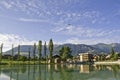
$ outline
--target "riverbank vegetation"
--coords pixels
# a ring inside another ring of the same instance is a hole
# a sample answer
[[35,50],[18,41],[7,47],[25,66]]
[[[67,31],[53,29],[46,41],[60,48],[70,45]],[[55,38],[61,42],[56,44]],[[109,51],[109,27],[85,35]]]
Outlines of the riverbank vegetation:
[[[7,56],[6,57],[3,53],[3,44],[1,44],[0,49],[0,63],[1,65],[6,64],[12,65],[13,64],[28,64],[26,65],[32,64],[30,65],[35,64],[51,64],[55,63],[55,59],[58,58],[59,58],[60,61],[57,62],[63,61],[61,62],[63,63],[67,61],[68,58],[69,60],[70,61],[75,62],[77,58],[78,63],[80,59],[80,58],[79,54],[77,57],[72,55],[72,53],[71,55],[72,51],[70,47],[66,46],[62,46],[59,51],[60,52],[56,54],[58,55],[53,55],[54,47],[53,41],[51,38],[49,42],[47,46],[46,41],[43,46],[43,47],[42,46],[42,41],[40,40],[39,39],[38,44],[34,43],[33,45],[33,49],[32,50],[29,46],[28,51],[28,55],[26,56],[21,55],[21,45],[19,44],[17,48],[17,54],[15,54],[14,50],[14,46],[12,43],[11,53]],[[100,61],[114,61],[118,60],[119,56],[120,58],[120,53],[117,53],[117,55],[112,47],[111,50],[109,54],[108,55],[104,54],[91,54],[94,56],[90,58],[94,59],[93,60],[94,62],[94,60],[99,62]],[[47,48],[49,52],[47,54]],[[44,50],[43,52],[45,53],[42,53],[42,50]],[[37,54],[38,56],[35,55]],[[42,48],[45,48],[43,49]]]

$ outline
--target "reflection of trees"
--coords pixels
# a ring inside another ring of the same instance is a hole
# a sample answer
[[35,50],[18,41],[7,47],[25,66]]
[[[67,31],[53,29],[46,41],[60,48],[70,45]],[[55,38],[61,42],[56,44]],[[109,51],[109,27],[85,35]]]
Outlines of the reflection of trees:
[[50,73],[49,80],[54,80],[53,77],[53,65],[50,65]]
[[63,80],[73,80],[72,73],[70,73],[74,70],[73,69],[69,69],[65,66],[67,65],[62,65],[64,66],[60,68],[60,79]]
[[25,65],[22,65],[21,68],[21,72],[23,73],[27,72],[25,71],[27,70]]
[[30,80],[30,65],[28,65],[28,80]]
[[[23,65],[19,66],[21,65],[16,66],[18,65],[13,66],[15,65],[9,66],[0,66],[1,70],[2,68],[2,73],[9,75],[10,79],[11,80],[14,78],[16,80],[48,80],[46,79],[51,80],[75,80],[77,79],[82,80],[86,80],[92,78],[98,78],[102,79],[107,78],[105,79],[110,78],[118,79],[119,77],[119,75],[120,65],[108,65],[110,66],[102,65],[97,65],[93,67],[92,65],[83,66],[84,69],[89,68],[86,70],[91,70],[89,74],[83,73],[79,73],[79,71],[80,65],[71,65],[73,66],[67,65],[62,64],[64,65],[58,64],[56,65],[50,65],[49,68],[45,68],[49,66],[47,65],[29,65],[27,66]],[[109,75],[113,74],[113,76],[111,76]],[[95,70],[93,72],[92,68],[93,69]],[[106,74],[107,73],[109,74]]]
[[10,80],[12,80],[12,76],[13,72],[12,74],[13,67],[11,65],[10,74]]
[[0,66],[0,76],[1,74],[1,64]]
[[35,80],[35,65],[33,65],[33,80]]
[[46,80],[46,79],[47,75],[46,77],[47,69],[45,64],[45,69],[44,76],[44,80]]
[[17,78],[16,80],[19,80],[19,64],[18,67],[16,71],[17,71],[17,76],[16,74]]
[[41,80],[41,65],[38,65],[39,69],[38,71],[38,75],[36,79],[37,80]]
[[118,77],[118,73],[120,68],[119,65],[113,65],[111,66],[113,73],[114,77],[117,78]]

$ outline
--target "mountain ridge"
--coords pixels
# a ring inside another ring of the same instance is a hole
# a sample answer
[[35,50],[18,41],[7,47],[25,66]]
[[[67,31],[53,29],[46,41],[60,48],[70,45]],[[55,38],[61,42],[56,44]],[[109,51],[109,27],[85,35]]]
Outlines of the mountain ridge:
[[[79,44],[74,44],[66,43],[68,44],[56,45],[54,46],[54,50],[53,54],[59,54],[59,51],[62,46],[66,46],[70,47],[72,51],[72,55],[78,55],[80,53],[84,53],[88,52],[94,54],[99,54],[103,53],[107,54],[111,52],[110,51],[111,47],[113,47],[115,51],[116,52],[120,52],[120,43],[114,43],[108,44],[100,43],[93,45]],[[28,48],[31,48],[30,53],[31,51],[32,56],[33,54],[33,45],[21,45],[20,50],[22,55],[22,53],[28,53]],[[12,50],[9,50],[4,53],[5,54],[11,54],[12,52]],[[44,55],[44,46],[42,46],[42,55]],[[14,48],[14,53],[17,54],[17,47]],[[47,46],[47,54],[49,54],[49,51]],[[36,55],[38,53],[36,50]]]

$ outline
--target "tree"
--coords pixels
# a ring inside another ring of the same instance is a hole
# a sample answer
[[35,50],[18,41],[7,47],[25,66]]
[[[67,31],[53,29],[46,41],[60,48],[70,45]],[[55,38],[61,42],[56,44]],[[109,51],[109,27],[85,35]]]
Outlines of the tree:
[[38,44],[38,49],[39,59],[39,63],[40,65],[40,61],[42,56],[41,52],[42,50],[42,41],[40,40]]
[[51,38],[49,42],[49,46],[50,58],[50,63],[52,63],[52,59],[53,51],[53,45],[54,47],[53,42]]
[[45,61],[46,59],[46,49],[47,51],[46,41],[44,45],[44,49]]
[[62,60],[66,61],[66,59],[71,58],[72,58],[71,51],[72,53],[71,48],[67,47],[68,46],[64,46],[59,50],[59,54]]
[[111,58],[113,58],[115,54],[113,47],[112,47],[110,52]]
[[2,52],[3,48],[3,44],[2,42],[0,49],[0,63],[2,61],[2,57],[3,51]]
[[18,45],[18,62],[20,59],[20,45]]
[[14,45],[12,43],[12,60],[13,62],[14,54]]
[[115,60],[117,60],[119,56],[117,55],[119,54],[115,54],[113,58]]
[[33,50],[33,51],[34,63],[35,65],[35,60],[36,48],[36,43],[34,43]]
[[117,60],[118,58],[118,53],[117,55],[112,47],[111,50],[110,54],[111,58],[109,59],[113,60]]
[[120,57],[120,53],[118,53],[118,57]]
[[20,56],[20,61],[24,61],[23,62],[27,60],[27,57],[25,56]]
[[28,51],[28,58],[30,64],[30,50],[31,48],[29,46]]

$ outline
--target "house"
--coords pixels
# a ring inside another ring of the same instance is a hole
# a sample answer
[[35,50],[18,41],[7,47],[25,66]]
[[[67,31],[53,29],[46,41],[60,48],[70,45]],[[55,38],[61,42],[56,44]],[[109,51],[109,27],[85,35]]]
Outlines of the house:
[[10,59],[12,56],[10,54],[6,54],[2,56],[4,60],[5,59]]
[[120,57],[118,57],[118,61],[120,61]]
[[[55,54],[52,56],[52,62],[57,63],[61,63],[61,60],[59,55]],[[49,64],[51,62],[49,58],[48,61]]]
[[59,55],[56,54],[51,57],[54,59],[54,63],[61,63],[61,60]]
[[93,61],[93,55],[89,53],[81,53],[79,54],[80,58],[80,62],[89,62]]

